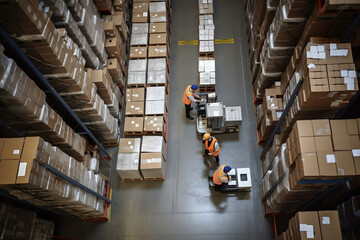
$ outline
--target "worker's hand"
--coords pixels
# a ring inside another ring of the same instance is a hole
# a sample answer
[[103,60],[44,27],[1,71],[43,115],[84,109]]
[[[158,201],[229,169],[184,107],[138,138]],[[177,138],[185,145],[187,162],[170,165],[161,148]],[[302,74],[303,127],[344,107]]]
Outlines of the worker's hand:
[[197,103],[201,103],[203,101],[201,100],[196,100]]
[[201,99],[201,102],[206,102],[206,99]]
[[212,153],[208,153],[208,155],[212,156],[214,154]]

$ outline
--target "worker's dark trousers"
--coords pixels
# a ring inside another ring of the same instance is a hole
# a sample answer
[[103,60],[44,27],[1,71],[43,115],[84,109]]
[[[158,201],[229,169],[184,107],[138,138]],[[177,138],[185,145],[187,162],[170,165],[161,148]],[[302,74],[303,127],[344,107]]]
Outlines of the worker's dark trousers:
[[187,105],[186,103],[185,105],[186,117],[188,118],[192,117],[190,115],[191,108],[191,104]]
[[226,188],[227,184],[225,183],[223,183],[220,185],[215,184],[215,188],[214,186],[215,190],[222,190]]
[[[214,156],[216,161],[217,166],[219,166],[219,154],[218,156]],[[205,149],[205,155],[208,155],[209,151]]]

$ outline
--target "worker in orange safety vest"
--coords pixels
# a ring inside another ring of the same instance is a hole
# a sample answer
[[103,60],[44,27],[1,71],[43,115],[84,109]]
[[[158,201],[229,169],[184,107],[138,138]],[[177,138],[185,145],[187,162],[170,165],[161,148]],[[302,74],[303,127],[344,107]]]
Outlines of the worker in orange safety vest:
[[203,155],[204,156],[214,156],[216,160],[216,166],[219,166],[219,154],[221,151],[219,144],[216,138],[211,136],[210,133],[205,133],[203,136],[203,142],[205,145],[205,151]]
[[213,181],[215,185],[215,189],[220,189],[226,187],[226,184],[230,182],[228,181],[231,181],[231,176],[228,175],[228,172],[231,171],[231,167],[229,166],[223,165],[220,167],[214,172],[213,177]]
[[194,118],[190,116],[190,111],[194,109],[191,107],[191,103],[194,102],[201,102],[200,98],[198,95],[194,94],[198,87],[197,85],[188,85],[184,92],[182,101],[185,105],[186,118],[193,120]]

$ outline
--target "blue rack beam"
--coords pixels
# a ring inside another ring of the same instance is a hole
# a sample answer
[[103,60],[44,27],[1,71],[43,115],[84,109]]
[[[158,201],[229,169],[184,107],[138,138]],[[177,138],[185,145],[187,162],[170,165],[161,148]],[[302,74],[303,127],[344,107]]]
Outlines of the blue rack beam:
[[276,134],[278,134],[280,131],[280,127],[290,109],[293,104],[298,93],[302,85],[303,81],[302,78],[297,84],[281,116],[275,128],[272,133],[263,150],[260,156],[261,160],[262,159],[264,158],[266,153],[270,148],[274,138]]
[[52,94],[56,99],[65,109],[74,120],[82,127],[83,131],[85,131],[89,137],[105,154],[111,160],[111,156],[105,149],[97,139],[84,124],[73,111],[57,92],[55,90],[48,81],[40,72],[30,60],[26,55],[8,35],[3,29],[0,25],[0,37],[6,42],[7,42],[14,52],[31,70],[35,75],[44,85],[44,86],[48,89],[44,92]]

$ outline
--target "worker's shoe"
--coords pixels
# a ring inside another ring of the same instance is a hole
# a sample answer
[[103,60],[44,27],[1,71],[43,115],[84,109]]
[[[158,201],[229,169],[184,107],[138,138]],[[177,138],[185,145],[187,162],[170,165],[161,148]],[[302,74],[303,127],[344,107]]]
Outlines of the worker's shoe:
[[190,120],[194,120],[194,118],[190,116],[191,117],[186,117]]

